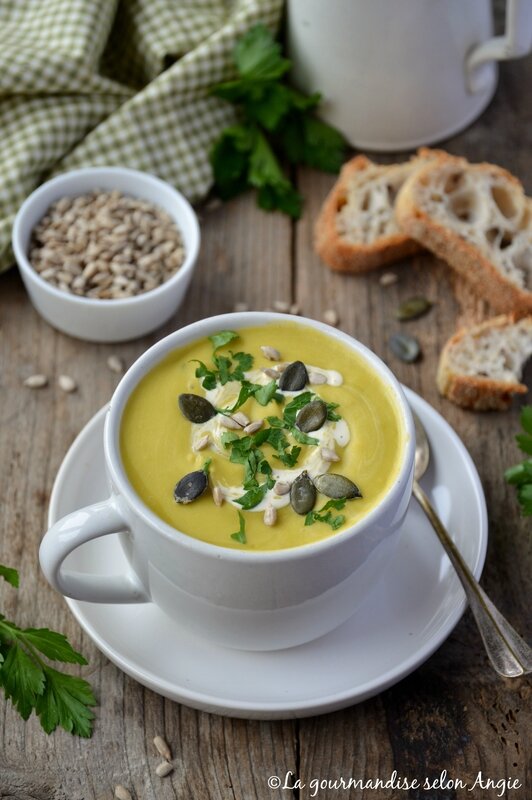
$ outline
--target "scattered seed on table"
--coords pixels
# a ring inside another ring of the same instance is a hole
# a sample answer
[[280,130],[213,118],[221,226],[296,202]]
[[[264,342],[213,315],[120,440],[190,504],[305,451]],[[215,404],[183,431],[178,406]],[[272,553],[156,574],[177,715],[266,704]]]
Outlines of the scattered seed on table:
[[322,316],[323,322],[332,326],[337,326],[339,323],[339,316],[335,309],[328,309],[324,311]]
[[117,800],[132,800],[132,796],[128,789],[121,785],[117,785],[114,790],[114,794]]
[[393,353],[401,360],[407,363],[413,363],[421,356],[421,350],[419,342],[415,337],[407,334],[398,333],[394,335],[388,340],[388,344]]
[[58,379],[58,384],[62,391],[66,393],[71,393],[77,390],[77,384],[74,379],[70,376],[66,375],[60,375]]
[[283,300],[273,300],[273,306],[274,310],[281,313],[289,313],[290,311],[291,303]]
[[45,387],[48,383],[48,379],[45,375],[41,374],[35,374],[30,376],[23,381],[24,386],[33,389],[37,389]]
[[385,288],[395,284],[398,280],[398,276],[392,272],[386,272],[380,276],[379,281],[380,285]]
[[234,306],[234,311],[239,313],[246,312],[250,309],[248,303],[244,302],[236,302]]
[[402,321],[406,321],[416,319],[426,314],[431,309],[433,304],[427,298],[420,296],[416,296],[404,301],[398,308],[396,312],[396,318]]
[[164,757],[167,761],[171,761],[171,752],[169,747],[165,739],[161,736],[154,736],[153,742],[159,754]]
[[300,306],[295,303],[290,306],[289,313],[292,315],[299,315],[300,313]]
[[122,361],[119,357],[115,355],[110,355],[107,360],[107,365],[110,370],[115,373],[120,374],[124,372],[124,366]]
[[165,777],[169,775],[175,768],[167,761],[163,761],[157,766],[155,771],[158,777]]

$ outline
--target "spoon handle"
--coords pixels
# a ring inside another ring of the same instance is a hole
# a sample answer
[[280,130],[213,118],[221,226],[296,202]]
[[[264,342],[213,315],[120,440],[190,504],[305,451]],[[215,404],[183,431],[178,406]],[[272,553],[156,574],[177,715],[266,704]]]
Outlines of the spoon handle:
[[430,521],[460,580],[479,629],[486,651],[495,670],[504,677],[515,677],[532,672],[532,650],[500,613],[477,582],[417,480],[414,480],[413,493]]

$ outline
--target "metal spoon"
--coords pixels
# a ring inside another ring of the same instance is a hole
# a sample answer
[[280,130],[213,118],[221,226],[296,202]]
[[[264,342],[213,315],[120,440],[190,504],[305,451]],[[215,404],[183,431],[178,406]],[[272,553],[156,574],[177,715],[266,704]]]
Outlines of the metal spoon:
[[413,493],[430,521],[460,580],[479,629],[486,651],[495,670],[504,677],[516,677],[532,672],[532,650],[505,619],[496,608],[475,579],[460,553],[418,482],[427,469],[430,455],[430,448],[426,433],[418,417],[412,411],[415,425],[416,439],[415,466],[415,477],[413,487]]

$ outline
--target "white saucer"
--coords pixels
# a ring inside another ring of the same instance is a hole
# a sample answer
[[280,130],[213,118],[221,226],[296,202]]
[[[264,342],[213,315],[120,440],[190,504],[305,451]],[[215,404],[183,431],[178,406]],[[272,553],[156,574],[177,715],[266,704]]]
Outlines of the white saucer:
[[[192,707],[231,716],[268,719],[300,717],[332,711],[359,702],[393,685],[425,661],[448,636],[465,610],[465,595],[425,516],[413,500],[402,531],[398,557],[383,580],[373,590],[362,608],[338,629],[316,641],[291,649],[273,652],[247,652],[222,648],[199,638],[169,619],[153,605],[99,605],[66,599],[72,613],[102,652],[126,673],[159,694]],[[433,461],[422,482],[476,577],[480,577],[487,546],[487,516],[484,496],[476,469],[462,442],[441,416],[416,394],[407,389],[408,400],[425,425],[432,447]],[[66,456],[55,481],[49,511],[49,524],[70,512],[107,496],[102,439],[105,408],[85,426]],[[108,536],[84,545],[68,557],[68,566],[79,571],[116,573],[126,561],[116,537]]]

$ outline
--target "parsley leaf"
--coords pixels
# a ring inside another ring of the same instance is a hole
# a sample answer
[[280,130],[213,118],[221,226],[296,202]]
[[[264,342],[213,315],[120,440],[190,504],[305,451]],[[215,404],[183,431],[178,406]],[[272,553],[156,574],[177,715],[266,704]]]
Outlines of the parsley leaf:
[[309,526],[317,522],[322,522],[330,525],[332,530],[336,530],[344,524],[346,518],[345,515],[334,515],[331,509],[339,510],[343,509],[346,502],[346,498],[330,499],[322,508],[317,511],[312,511],[308,512],[305,518],[305,526]]
[[245,519],[242,513],[238,510],[239,522],[239,531],[231,534],[231,538],[243,544],[247,544],[247,540],[245,528]]
[[237,332],[229,330],[225,330],[208,337],[212,344],[215,352],[222,347],[228,344],[235,339],[239,338],[239,334]]
[[19,584],[19,576],[17,570],[8,567],[0,564],[0,576],[15,588],[18,588]]
[[[20,628],[0,614],[0,686],[4,691],[6,698],[10,700],[25,721],[34,710],[40,718],[43,729],[50,734],[58,725],[75,734],[87,737],[91,736],[93,713],[89,707],[97,704],[90,686],[85,680],[55,670],[44,661],[42,655],[50,660],[68,663],[87,664],[85,658],[72,647],[64,635],[45,628]],[[14,586],[18,586],[18,575],[16,570],[0,565],[0,574]]]
[[346,144],[341,134],[312,115],[321,97],[317,93],[307,96],[287,85],[283,80],[292,63],[282,56],[280,47],[264,24],[257,24],[237,42],[233,55],[238,78],[217,85],[210,91],[216,96],[237,106],[241,123],[225,128],[213,146],[210,156],[217,191],[224,200],[232,197],[249,187],[256,187],[258,205],[267,210],[280,210],[296,219],[301,213],[302,199],[281,167],[279,157],[287,159],[292,164],[303,163],[331,171],[338,171],[345,154]]
[[[510,467],[505,471],[504,475],[506,482],[516,487],[518,501],[520,505],[523,516],[532,516],[532,458],[526,458],[521,462]],[[525,433],[516,435],[516,441],[520,449],[528,455],[532,455],[532,405],[527,405],[522,408],[520,418],[521,425]]]

